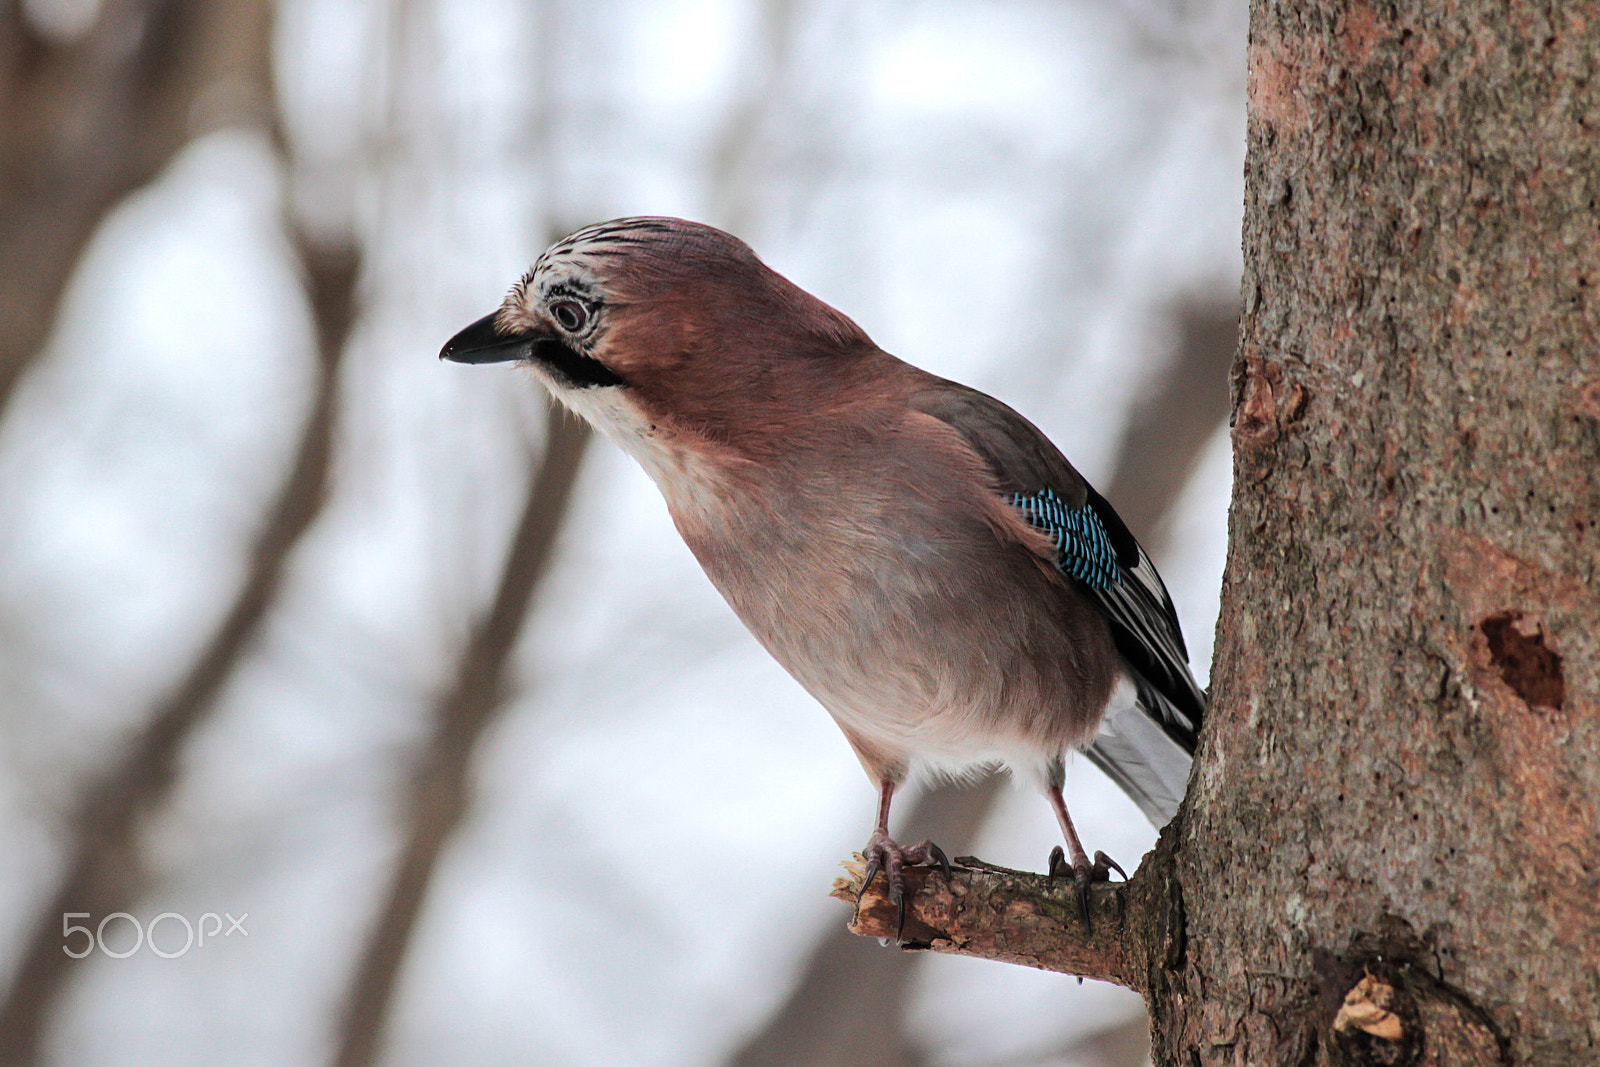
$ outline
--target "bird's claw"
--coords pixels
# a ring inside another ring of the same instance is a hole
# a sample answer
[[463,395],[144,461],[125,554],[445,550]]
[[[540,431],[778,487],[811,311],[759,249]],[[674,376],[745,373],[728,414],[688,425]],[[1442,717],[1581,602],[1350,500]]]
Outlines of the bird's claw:
[[1109,870],[1115,870],[1123,881],[1127,881],[1128,877],[1123,869],[1103,851],[1097,851],[1094,855],[1094,862],[1093,871],[1097,881],[1109,881]]
[[1047,878],[1053,882],[1058,872],[1065,873],[1070,872],[1078,905],[1086,930],[1092,930],[1092,921],[1090,907],[1090,891],[1093,884],[1099,882],[1108,882],[1110,872],[1114,869],[1125,882],[1128,876],[1119,865],[1102,851],[1096,851],[1092,864],[1086,856],[1079,856],[1072,864],[1067,862],[1063,848],[1058,845],[1053,848],[1048,861]]
[[897,908],[896,941],[902,941],[907,909],[907,896],[903,871],[904,866],[937,865],[948,879],[951,872],[951,864],[946,854],[938,845],[926,840],[916,845],[903,848],[881,833],[875,833],[864,850],[867,864],[861,885],[863,895],[880,870],[888,881],[888,900]]

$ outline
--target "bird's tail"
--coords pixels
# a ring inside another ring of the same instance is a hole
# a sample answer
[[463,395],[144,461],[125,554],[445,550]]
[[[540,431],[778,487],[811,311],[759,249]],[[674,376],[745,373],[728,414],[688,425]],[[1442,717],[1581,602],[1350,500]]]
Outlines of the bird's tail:
[[1175,815],[1185,792],[1192,763],[1194,732],[1174,727],[1181,718],[1174,708],[1148,706],[1170,703],[1153,687],[1140,686],[1138,702],[1113,703],[1085,751],[1087,758],[1117,783],[1156,826],[1164,826]]

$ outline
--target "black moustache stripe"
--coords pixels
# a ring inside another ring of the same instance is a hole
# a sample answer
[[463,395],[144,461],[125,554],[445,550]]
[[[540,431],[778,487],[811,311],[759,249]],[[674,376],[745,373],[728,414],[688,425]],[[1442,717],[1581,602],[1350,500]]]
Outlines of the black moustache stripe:
[[576,388],[623,386],[627,384],[625,380],[600,361],[579,352],[562,341],[554,338],[542,338],[533,346],[532,357],[566,385]]

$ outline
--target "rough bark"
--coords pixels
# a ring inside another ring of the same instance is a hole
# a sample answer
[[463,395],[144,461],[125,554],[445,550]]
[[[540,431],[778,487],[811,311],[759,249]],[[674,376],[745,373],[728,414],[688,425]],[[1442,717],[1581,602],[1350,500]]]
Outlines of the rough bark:
[[1301,0],[1253,10],[1242,343],[1236,373],[1235,483],[1212,716],[1179,840],[1178,876],[1188,899],[1189,967],[1154,997],[1161,1055],[1186,1062],[1350,1062],[1337,1009],[1366,974],[1395,989],[1401,1033],[1374,1061],[1580,1063],[1600,1058],[1600,598],[1594,593],[1600,413],[1592,402],[1600,375],[1600,212],[1600,19],[1502,0],[1398,8]]
[[1181,895],[1170,883],[1169,851],[1153,854],[1129,882],[1095,887],[1091,898],[1089,926],[1083,923],[1071,882],[990,865],[972,857],[957,857],[949,877],[934,868],[916,867],[905,872],[910,899],[902,925],[899,908],[889,899],[883,879],[876,878],[863,894],[864,859],[857,855],[834,885],[833,895],[856,906],[849,930],[859,935],[900,941],[901,948],[984,958],[1106,981],[1148,994],[1153,968],[1180,966],[1182,953]]
[[[1185,807],[1130,886],[1097,893],[1097,913],[1121,922],[1121,948],[1041,924],[1036,937],[1092,954],[1067,965],[1143,989],[1152,1011],[1157,1064],[1572,1064],[1600,1062],[1600,603],[1595,591],[1600,441],[1600,19],[1579,8],[1556,14],[1520,0],[1398,7],[1294,0],[1254,6],[1251,34],[1243,326],[1234,377],[1235,486],[1210,715]],[[914,937],[984,945],[970,917],[1051,908],[1037,887],[958,874],[919,903]],[[981,950],[999,958],[1039,955],[1026,943]],[[1176,937],[1153,920],[1162,913],[1182,920]]]

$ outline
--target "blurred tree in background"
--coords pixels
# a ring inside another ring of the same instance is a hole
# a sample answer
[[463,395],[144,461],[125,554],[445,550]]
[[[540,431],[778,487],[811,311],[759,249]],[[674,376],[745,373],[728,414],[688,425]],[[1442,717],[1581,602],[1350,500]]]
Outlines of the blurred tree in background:
[[[1141,1063],[1147,1026],[1136,996],[1046,975],[883,953],[848,937],[825,891],[834,862],[865,839],[871,792],[826,717],[746,638],[678,544],[650,487],[514,375],[463,375],[433,359],[444,338],[488,309],[553,236],[623,213],[685,214],[739,232],[775,267],[854,316],[891,352],[1007,398],[1045,428],[1117,504],[1162,562],[1204,677],[1222,555],[1227,466],[1224,371],[1234,347],[1244,37],[1241,5],[1113,3],[590,2],[37,0],[0,7],[0,684],[7,875],[0,883],[0,1063]],[[1048,816],[993,786],[928,792],[906,822],[964,851],[1036,867],[1055,838]],[[1155,838],[1132,807],[1088,769],[1074,771],[1072,809],[1112,854],[1137,857]],[[247,930],[185,947],[181,928],[226,912]],[[63,917],[98,931],[94,952],[74,959]],[[708,877],[728,886],[722,912],[707,917],[695,886]]]

